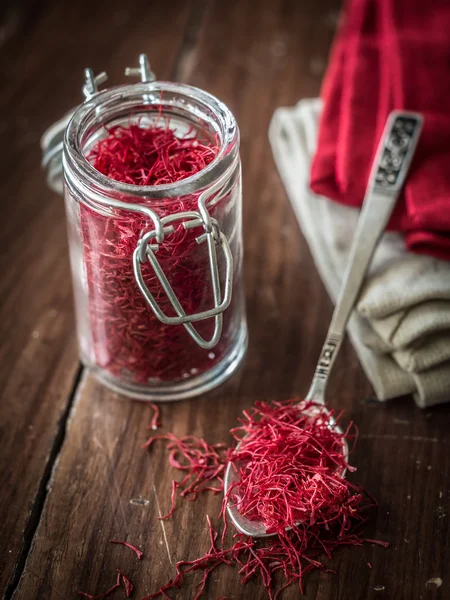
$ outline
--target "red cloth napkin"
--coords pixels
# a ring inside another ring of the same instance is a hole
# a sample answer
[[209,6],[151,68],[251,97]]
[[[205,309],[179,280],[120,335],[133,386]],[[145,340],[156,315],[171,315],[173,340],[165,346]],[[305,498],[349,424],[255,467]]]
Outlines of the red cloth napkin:
[[410,250],[450,260],[450,0],[349,0],[333,49],[322,91],[324,106],[319,132],[318,147],[311,171],[311,188],[316,192],[345,204],[361,206],[363,199],[372,161],[389,112],[394,109],[414,110],[424,114],[424,127],[409,176],[389,227],[404,232],[406,244]]

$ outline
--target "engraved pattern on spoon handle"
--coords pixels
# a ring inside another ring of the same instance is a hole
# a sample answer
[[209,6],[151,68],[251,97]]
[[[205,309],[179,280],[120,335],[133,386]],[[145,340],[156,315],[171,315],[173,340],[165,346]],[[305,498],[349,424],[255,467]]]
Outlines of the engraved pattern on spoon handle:
[[389,115],[373,164],[365,196],[333,315],[306,400],[314,399],[318,402],[325,402],[325,391],[328,378],[345,334],[346,326],[357,299],[369,265],[375,250],[390,218],[411,163],[423,123],[423,118],[421,114],[399,111],[394,111]]

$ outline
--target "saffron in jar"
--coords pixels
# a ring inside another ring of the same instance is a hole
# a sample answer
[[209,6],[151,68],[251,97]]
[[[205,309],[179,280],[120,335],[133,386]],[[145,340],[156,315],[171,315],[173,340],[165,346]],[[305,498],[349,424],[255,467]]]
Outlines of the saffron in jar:
[[[81,227],[84,246],[89,302],[89,310],[95,363],[120,380],[143,385],[149,382],[178,380],[210,369],[222,359],[230,342],[224,336],[215,349],[213,362],[207,350],[200,348],[189,336],[182,326],[162,323],[152,312],[136,283],[131,258],[143,230],[149,226],[148,220],[131,212],[108,217],[81,203]],[[177,182],[197,173],[209,165],[219,150],[214,140],[200,138],[199,133],[192,130],[179,138],[165,120],[163,124],[118,126],[108,129],[106,137],[95,144],[86,157],[98,171],[110,178],[125,183],[142,186],[157,186]],[[211,288],[211,277],[205,249],[196,242],[199,229],[185,230],[180,222],[175,224],[175,230],[159,248],[158,259],[187,315],[208,309],[205,289]],[[174,314],[173,308],[151,266],[146,263],[141,267],[146,284],[165,314]],[[198,193],[174,201],[170,199],[159,204],[159,215],[164,216],[198,209]],[[199,331],[207,338],[211,335],[213,324],[210,318],[196,325]]]

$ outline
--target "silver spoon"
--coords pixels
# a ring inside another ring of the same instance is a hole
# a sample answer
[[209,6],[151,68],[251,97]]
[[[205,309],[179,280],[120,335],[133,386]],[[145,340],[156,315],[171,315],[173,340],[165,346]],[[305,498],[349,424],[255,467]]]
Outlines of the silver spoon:
[[[330,372],[335,361],[344,336],[347,323],[356,302],[371,259],[390,217],[410,166],[423,123],[423,118],[420,114],[400,111],[394,111],[389,116],[377,150],[363,204],[355,233],[341,287],[327,335],[317,365],[306,400],[325,405],[325,392]],[[228,515],[238,531],[252,537],[268,537],[264,524],[260,521],[251,520],[241,515],[236,506],[230,501],[227,507]],[[225,475],[224,488],[225,494],[239,476],[234,464],[229,463]],[[330,414],[329,427],[342,433]],[[344,454],[348,455],[348,449],[346,445],[343,450]]]

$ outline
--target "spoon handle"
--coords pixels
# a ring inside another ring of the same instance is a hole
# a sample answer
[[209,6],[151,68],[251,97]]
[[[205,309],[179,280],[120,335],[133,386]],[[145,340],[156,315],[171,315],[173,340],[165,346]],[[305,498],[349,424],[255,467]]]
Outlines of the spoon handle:
[[422,127],[423,118],[420,114],[400,111],[394,111],[389,116],[374,159],[365,196],[350,252],[345,272],[326,339],[321,352],[313,379],[306,400],[313,399],[317,402],[325,402],[325,391],[329,375],[344,337],[346,326],[357,299],[373,254],[386,227],[409,169]]

